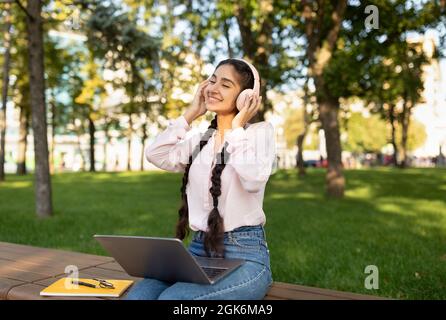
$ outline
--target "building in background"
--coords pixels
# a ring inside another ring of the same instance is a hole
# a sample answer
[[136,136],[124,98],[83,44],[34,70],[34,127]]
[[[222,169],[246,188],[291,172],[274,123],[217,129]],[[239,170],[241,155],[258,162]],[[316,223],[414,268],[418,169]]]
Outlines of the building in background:
[[429,64],[425,66],[423,71],[424,89],[421,101],[414,109],[413,114],[413,118],[419,121],[425,126],[427,136],[426,141],[423,146],[413,151],[411,154],[414,158],[420,159],[421,163],[413,163],[416,165],[427,165],[428,161],[423,160],[439,157],[441,151],[444,157],[446,150],[446,77],[445,73],[446,67],[446,61],[439,61],[433,56],[436,48],[434,35],[428,33],[426,36],[415,36],[409,40],[414,43],[419,43],[422,48],[430,60]]

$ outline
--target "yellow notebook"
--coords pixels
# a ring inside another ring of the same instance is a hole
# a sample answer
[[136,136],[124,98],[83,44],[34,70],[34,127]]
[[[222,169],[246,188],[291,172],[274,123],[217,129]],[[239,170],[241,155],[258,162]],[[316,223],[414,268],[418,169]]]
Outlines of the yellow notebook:
[[[66,278],[66,277],[58,280],[40,292],[40,296],[74,296],[107,297],[120,297],[126,289],[132,285],[134,281],[130,280],[105,280],[110,283],[114,285],[114,289],[107,288],[103,288],[99,287],[99,283],[97,281],[90,279],[84,279],[80,278],[78,279]],[[71,280],[76,280],[92,284],[96,286],[96,288],[93,288],[81,285],[76,285],[71,283]]]

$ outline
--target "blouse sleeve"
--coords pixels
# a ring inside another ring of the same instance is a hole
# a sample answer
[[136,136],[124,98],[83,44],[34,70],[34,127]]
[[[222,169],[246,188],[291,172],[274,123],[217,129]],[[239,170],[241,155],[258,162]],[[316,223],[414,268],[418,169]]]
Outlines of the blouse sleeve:
[[184,139],[188,131],[192,129],[182,114],[181,116],[171,121],[166,129],[155,137],[155,140],[146,148],[145,153],[147,160],[159,168],[172,172],[184,172],[185,168],[189,161],[189,157],[192,153],[194,146],[193,142],[196,140],[197,134],[192,136],[185,140]]
[[228,143],[227,150],[229,157],[227,165],[232,166],[235,170],[240,178],[241,183],[245,190],[251,193],[256,193],[263,189],[271,174],[273,169],[273,165],[276,157],[276,150],[274,128],[269,122],[262,122],[249,126],[246,130],[242,127],[232,130],[227,134],[226,139]]

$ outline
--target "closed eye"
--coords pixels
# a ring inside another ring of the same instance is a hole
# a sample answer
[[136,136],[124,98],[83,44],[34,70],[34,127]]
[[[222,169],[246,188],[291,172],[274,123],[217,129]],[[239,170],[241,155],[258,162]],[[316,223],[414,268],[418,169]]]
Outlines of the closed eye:
[[[229,86],[225,85],[223,85],[223,87],[230,88]],[[210,81],[210,83],[214,84],[216,82],[214,81]]]

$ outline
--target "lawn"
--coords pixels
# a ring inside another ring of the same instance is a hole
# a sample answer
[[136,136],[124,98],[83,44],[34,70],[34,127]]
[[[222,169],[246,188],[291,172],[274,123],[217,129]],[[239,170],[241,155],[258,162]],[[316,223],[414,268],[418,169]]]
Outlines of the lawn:
[[[274,280],[319,287],[404,299],[446,299],[446,169],[409,169],[405,170],[381,168],[379,169],[346,171],[347,186],[345,198],[341,200],[327,199],[324,195],[324,171],[313,168],[305,178],[298,178],[294,170],[278,170],[270,179],[265,192],[264,209],[267,216],[266,228]],[[0,241],[63,249],[105,255],[106,253],[92,237],[93,234],[143,235],[150,236],[173,236],[180,199],[181,175],[155,171],[151,172],[101,173],[66,173],[53,176],[53,195],[55,214],[51,219],[38,219],[35,214],[32,176],[20,177],[9,175],[6,182],[0,184]],[[379,271],[379,290],[365,290],[364,281],[368,275],[364,272],[367,265],[375,265]]]

